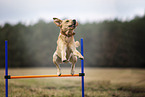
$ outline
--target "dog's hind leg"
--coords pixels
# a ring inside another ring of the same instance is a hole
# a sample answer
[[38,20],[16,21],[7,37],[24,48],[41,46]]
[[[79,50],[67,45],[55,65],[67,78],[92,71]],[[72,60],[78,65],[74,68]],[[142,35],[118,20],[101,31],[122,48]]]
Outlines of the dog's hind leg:
[[59,56],[58,57],[56,53],[54,53],[53,58],[53,63],[56,65],[57,69],[57,75],[60,76],[61,74],[61,70],[59,65],[61,62],[61,58]]
[[70,59],[71,65],[71,74],[74,75],[74,72],[75,64],[77,61],[77,57],[73,55],[72,55]]

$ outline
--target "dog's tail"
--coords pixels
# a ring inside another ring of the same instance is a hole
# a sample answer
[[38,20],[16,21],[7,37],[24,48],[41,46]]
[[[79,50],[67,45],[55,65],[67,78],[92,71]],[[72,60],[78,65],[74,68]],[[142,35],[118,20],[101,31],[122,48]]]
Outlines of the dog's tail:
[[79,41],[76,41],[75,43],[76,47],[79,47],[80,45]]

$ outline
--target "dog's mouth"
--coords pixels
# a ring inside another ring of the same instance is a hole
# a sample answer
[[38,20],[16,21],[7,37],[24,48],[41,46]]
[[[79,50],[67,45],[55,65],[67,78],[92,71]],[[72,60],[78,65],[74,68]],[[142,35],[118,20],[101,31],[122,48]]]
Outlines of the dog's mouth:
[[72,30],[68,30],[66,31],[61,31],[62,34],[68,37],[75,35],[75,32]]
[[69,24],[68,29],[71,30],[75,29],[76,26],[74,25],[70,25]]

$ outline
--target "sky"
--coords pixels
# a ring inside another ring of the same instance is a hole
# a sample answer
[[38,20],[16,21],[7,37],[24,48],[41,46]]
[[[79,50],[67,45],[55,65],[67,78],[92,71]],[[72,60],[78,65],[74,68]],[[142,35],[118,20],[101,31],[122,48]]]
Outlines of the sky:
[[40,19],[42,19],[46,21],[47,22],[49,22],[53,20],[52,18],[55,17],[62,19],[66,18],[75,19],[76,19],[82,23],[88,22],[101,21],[108,19],[111,19],[118,18],[122,20],[130,20],[134,18],[136,16],[143,16],[145,13],[145,0],[0,0],[0,25],[2,25],[6,23],[17,24],[15,23],[21,22],[25,24],[31,24],[35,23]]

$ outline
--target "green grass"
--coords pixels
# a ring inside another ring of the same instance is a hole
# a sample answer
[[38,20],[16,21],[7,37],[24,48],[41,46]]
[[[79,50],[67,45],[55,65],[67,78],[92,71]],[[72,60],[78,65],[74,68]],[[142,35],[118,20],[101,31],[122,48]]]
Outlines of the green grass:
[[[145,69],[126,69],[106,68],[85,68],[85,74],[86,72],[85,81],[85,97],[145,97]],[[81,79],[79,78],[74,78],[70,77],[72,78],[44,78],[38,79],[40,78],[32,79],[10,79],[9,82],[9,97],[81,97]],[[52,74],[56,74],[56,68],[28,68],[22,69],[16,68],[18,69],[9,69],[9,74],[14,75],[23,75]],[[3,80],[4,73],[4,69],[0,69],[0,97],[4,97],[5,95],[4,78]],[[70,73],[70,68],[62,68],[62,74],[66,74]],[[79,73],[80,69],[76,68],[74,72]]]

